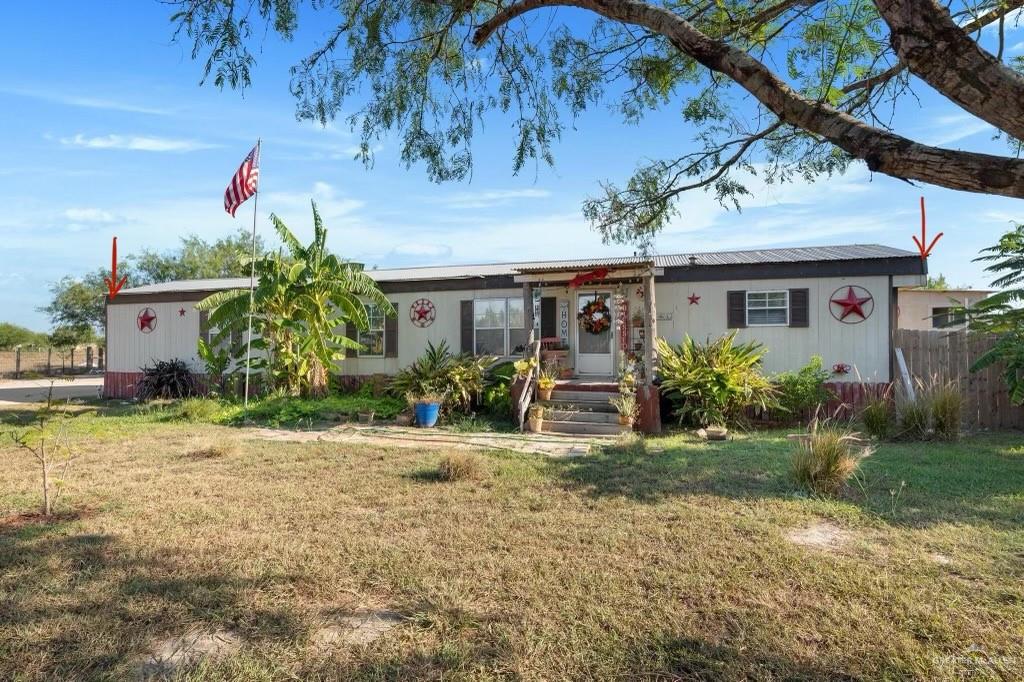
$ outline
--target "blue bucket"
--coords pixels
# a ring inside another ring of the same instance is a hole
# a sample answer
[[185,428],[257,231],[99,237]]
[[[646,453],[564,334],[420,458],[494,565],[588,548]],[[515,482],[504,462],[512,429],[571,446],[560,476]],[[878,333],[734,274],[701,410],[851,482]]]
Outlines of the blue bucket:
[[414,408],[417,425],[423,428],[433,427],[437,422],[439,414],[440,404],[435,402],[427,403],[416,403]]

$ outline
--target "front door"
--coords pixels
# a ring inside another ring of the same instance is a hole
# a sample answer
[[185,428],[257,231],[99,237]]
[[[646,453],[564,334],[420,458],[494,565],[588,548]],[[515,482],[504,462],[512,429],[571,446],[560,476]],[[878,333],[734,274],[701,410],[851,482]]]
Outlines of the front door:
[[576,373],[583,375],[613,376],[614,372],[612,349],[614,318],[613,300],[610,291],[596,291],[595,292],[579,293],[577,301],[577,312],[583,312],[592,303],[599,298],[603,300],[610,313],[609,325],[597,334],[585,329],[577,323],[576,364]]

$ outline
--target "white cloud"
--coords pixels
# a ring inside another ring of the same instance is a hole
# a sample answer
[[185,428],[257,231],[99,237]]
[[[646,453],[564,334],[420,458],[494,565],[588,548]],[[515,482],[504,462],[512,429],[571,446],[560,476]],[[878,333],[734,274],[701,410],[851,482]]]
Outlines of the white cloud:
[[395,246],[393,253],[398,256],[406,256],[436,258],[449,258],[452,254],[452,248],[446,244],[407,242]]
[[41,100],[75,107],[164,116],[174,113],[167,109],[152,107],[91,96],[80,96],[68,93],[46,92],[33,90],[13,88],[0,88],[0,93]]
[[103,136],[88,136],[81,134],[77,134],[72,137],[66,137],[60,138],[60,143],[66,146],[70,146],[93,149],[111,149],[156,152],[170,152],[181,153],[213,148],[218,146],[190,139],[177,139],[147,136],[110,134]]
[[995,129],[989,124],[966,112],[954,112],[933,117],[925,128],[918,134],[922,137],[925,144],[936,146],[949,145],[953,143],[984,132],[994,133]]
[[475,209],[506,205],[520,199],[532,199],[549,197],[551,193],[547,190],[541,189],[529,189],[497,190],[485,190],[473,192],[461,192],[445,196],[429,199],[434,203],[439,203],[453,209]]
[[112,223],[118,219],[111,213],[97,208],[70,208],[64,211],[64,217],[72,221],[82,223]]

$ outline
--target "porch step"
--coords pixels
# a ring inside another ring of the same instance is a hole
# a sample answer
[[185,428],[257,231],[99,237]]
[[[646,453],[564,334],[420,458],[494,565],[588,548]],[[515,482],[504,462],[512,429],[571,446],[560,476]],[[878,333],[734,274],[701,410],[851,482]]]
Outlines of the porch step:
[[545,401],[536,401],[536,402],[552,410],[557,410],[571,412],[606,413],[617,413],[616,408],[611,405],[607,399],[589,400],[564,400],[553,398],[551,400]]
[[619,392],[615,391],[564,390],[560,388],[556,388],[551,395],[551,400],[557,402],[603,402],[607,404],[608,399],[616,396]]
[[554,421],[558,421],[584,423],[599,423],[618,424],[618,414],[615,412],[579,410],[580,409],[559,409],[553,408],[545,411],[545,420],[550,419]]
[[631,432],[633,427],[621,425],[617,423],[606,423],[550,420],[545,418],[541,427],[542,432],[582,435],[613,436]]

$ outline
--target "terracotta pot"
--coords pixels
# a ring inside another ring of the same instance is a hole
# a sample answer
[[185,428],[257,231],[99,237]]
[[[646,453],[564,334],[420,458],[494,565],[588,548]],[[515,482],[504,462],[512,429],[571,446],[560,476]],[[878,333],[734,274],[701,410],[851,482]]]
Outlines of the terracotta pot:
[[543,423],[543,418],[536,418],[532,417],[528,419],[528,426],[530,431],[536,433],[541,432]]
[[551,399],[551,395],[554,387],[545,389],[538,387],[538,393],[540,400],[547,401]]
[[618,414],[618,424],[625,426],[631,426],[633,423],[633,418],[627,415]]

